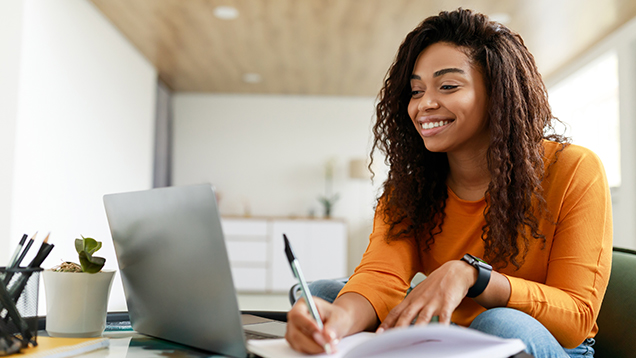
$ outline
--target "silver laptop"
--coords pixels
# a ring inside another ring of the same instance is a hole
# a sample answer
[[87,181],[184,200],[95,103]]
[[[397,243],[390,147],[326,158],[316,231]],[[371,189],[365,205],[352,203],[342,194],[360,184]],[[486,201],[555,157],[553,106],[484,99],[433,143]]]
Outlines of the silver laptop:
[[234,357],[244,357],[248,355],[244,330],[268,334],[272,337],[283,337],[285,330],[285,323],[249,317],[241,317],[238,305],[214,192],[210,184],[202,185],[163,188],[134,192],[105,195],[104,202],[120,270],[132,326],[139,333]]

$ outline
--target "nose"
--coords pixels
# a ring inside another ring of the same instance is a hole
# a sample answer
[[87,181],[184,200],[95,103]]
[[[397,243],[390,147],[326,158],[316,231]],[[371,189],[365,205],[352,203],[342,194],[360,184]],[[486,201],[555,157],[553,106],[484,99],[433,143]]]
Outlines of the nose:
[[423,111],[433,109],[437,109],[440,107],[439,103],[437,99],[434,95],[434,93],[430,93],[433,91],[426,91],[420,99],[419,103],[418,104],[418,109],[419,111]]

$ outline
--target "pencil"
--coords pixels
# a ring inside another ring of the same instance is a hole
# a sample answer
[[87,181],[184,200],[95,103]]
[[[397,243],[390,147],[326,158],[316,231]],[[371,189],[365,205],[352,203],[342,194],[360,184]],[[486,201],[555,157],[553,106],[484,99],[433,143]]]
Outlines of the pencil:
[[33,244],[35,238],[37,234],[37,231],[31,238],[22,252],[19,257],[16,261],[14,265],[12,265],[12,269],[13,268],[19,267],[20,264],[26,255],[28,251]]
[[17,258],[20,253],[25,242],[28,237],[28,235],[24,233],[19,243],[11,257],[7,266],[7,268],[12,267],[13,267]]
[[50,235],[50,231],[49,233],[43,241],[37,253],[28,266],[30,268],[34,268],[39,267],[46,258],[54,246],[53,244],[48,244],[48,240]]

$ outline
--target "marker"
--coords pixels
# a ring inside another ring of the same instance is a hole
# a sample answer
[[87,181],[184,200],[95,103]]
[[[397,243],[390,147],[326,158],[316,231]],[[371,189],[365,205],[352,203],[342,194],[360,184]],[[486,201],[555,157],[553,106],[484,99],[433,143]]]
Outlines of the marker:
[[[285,246],[285,251],[286,255],[295,277],[298,279],[300,285],[303,298],[304,298],[310,312],[321,331],[324,329],[321,318],[318,311],[300,267],[299,261],[295,257],[288,239],[284,233],[283,235]],[[327,354],[331,354],[331,347],[327,342],[324,347],[324,349]]]

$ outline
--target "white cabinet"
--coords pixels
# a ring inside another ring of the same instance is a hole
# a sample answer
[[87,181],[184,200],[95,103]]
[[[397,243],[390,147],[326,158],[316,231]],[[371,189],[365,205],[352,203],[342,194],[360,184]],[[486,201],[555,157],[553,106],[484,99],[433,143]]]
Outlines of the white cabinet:
[[296,283],[285,255],[282,235],[286,234],[301,265],[304,275],[308,281],[325,278],[339,278],[347,275],[347,244],[346,223],[336,220],[288,219],[266,218],[233,218],[223,217],[222,222],[236,290],[240,292],[287,292],[292,285]]

